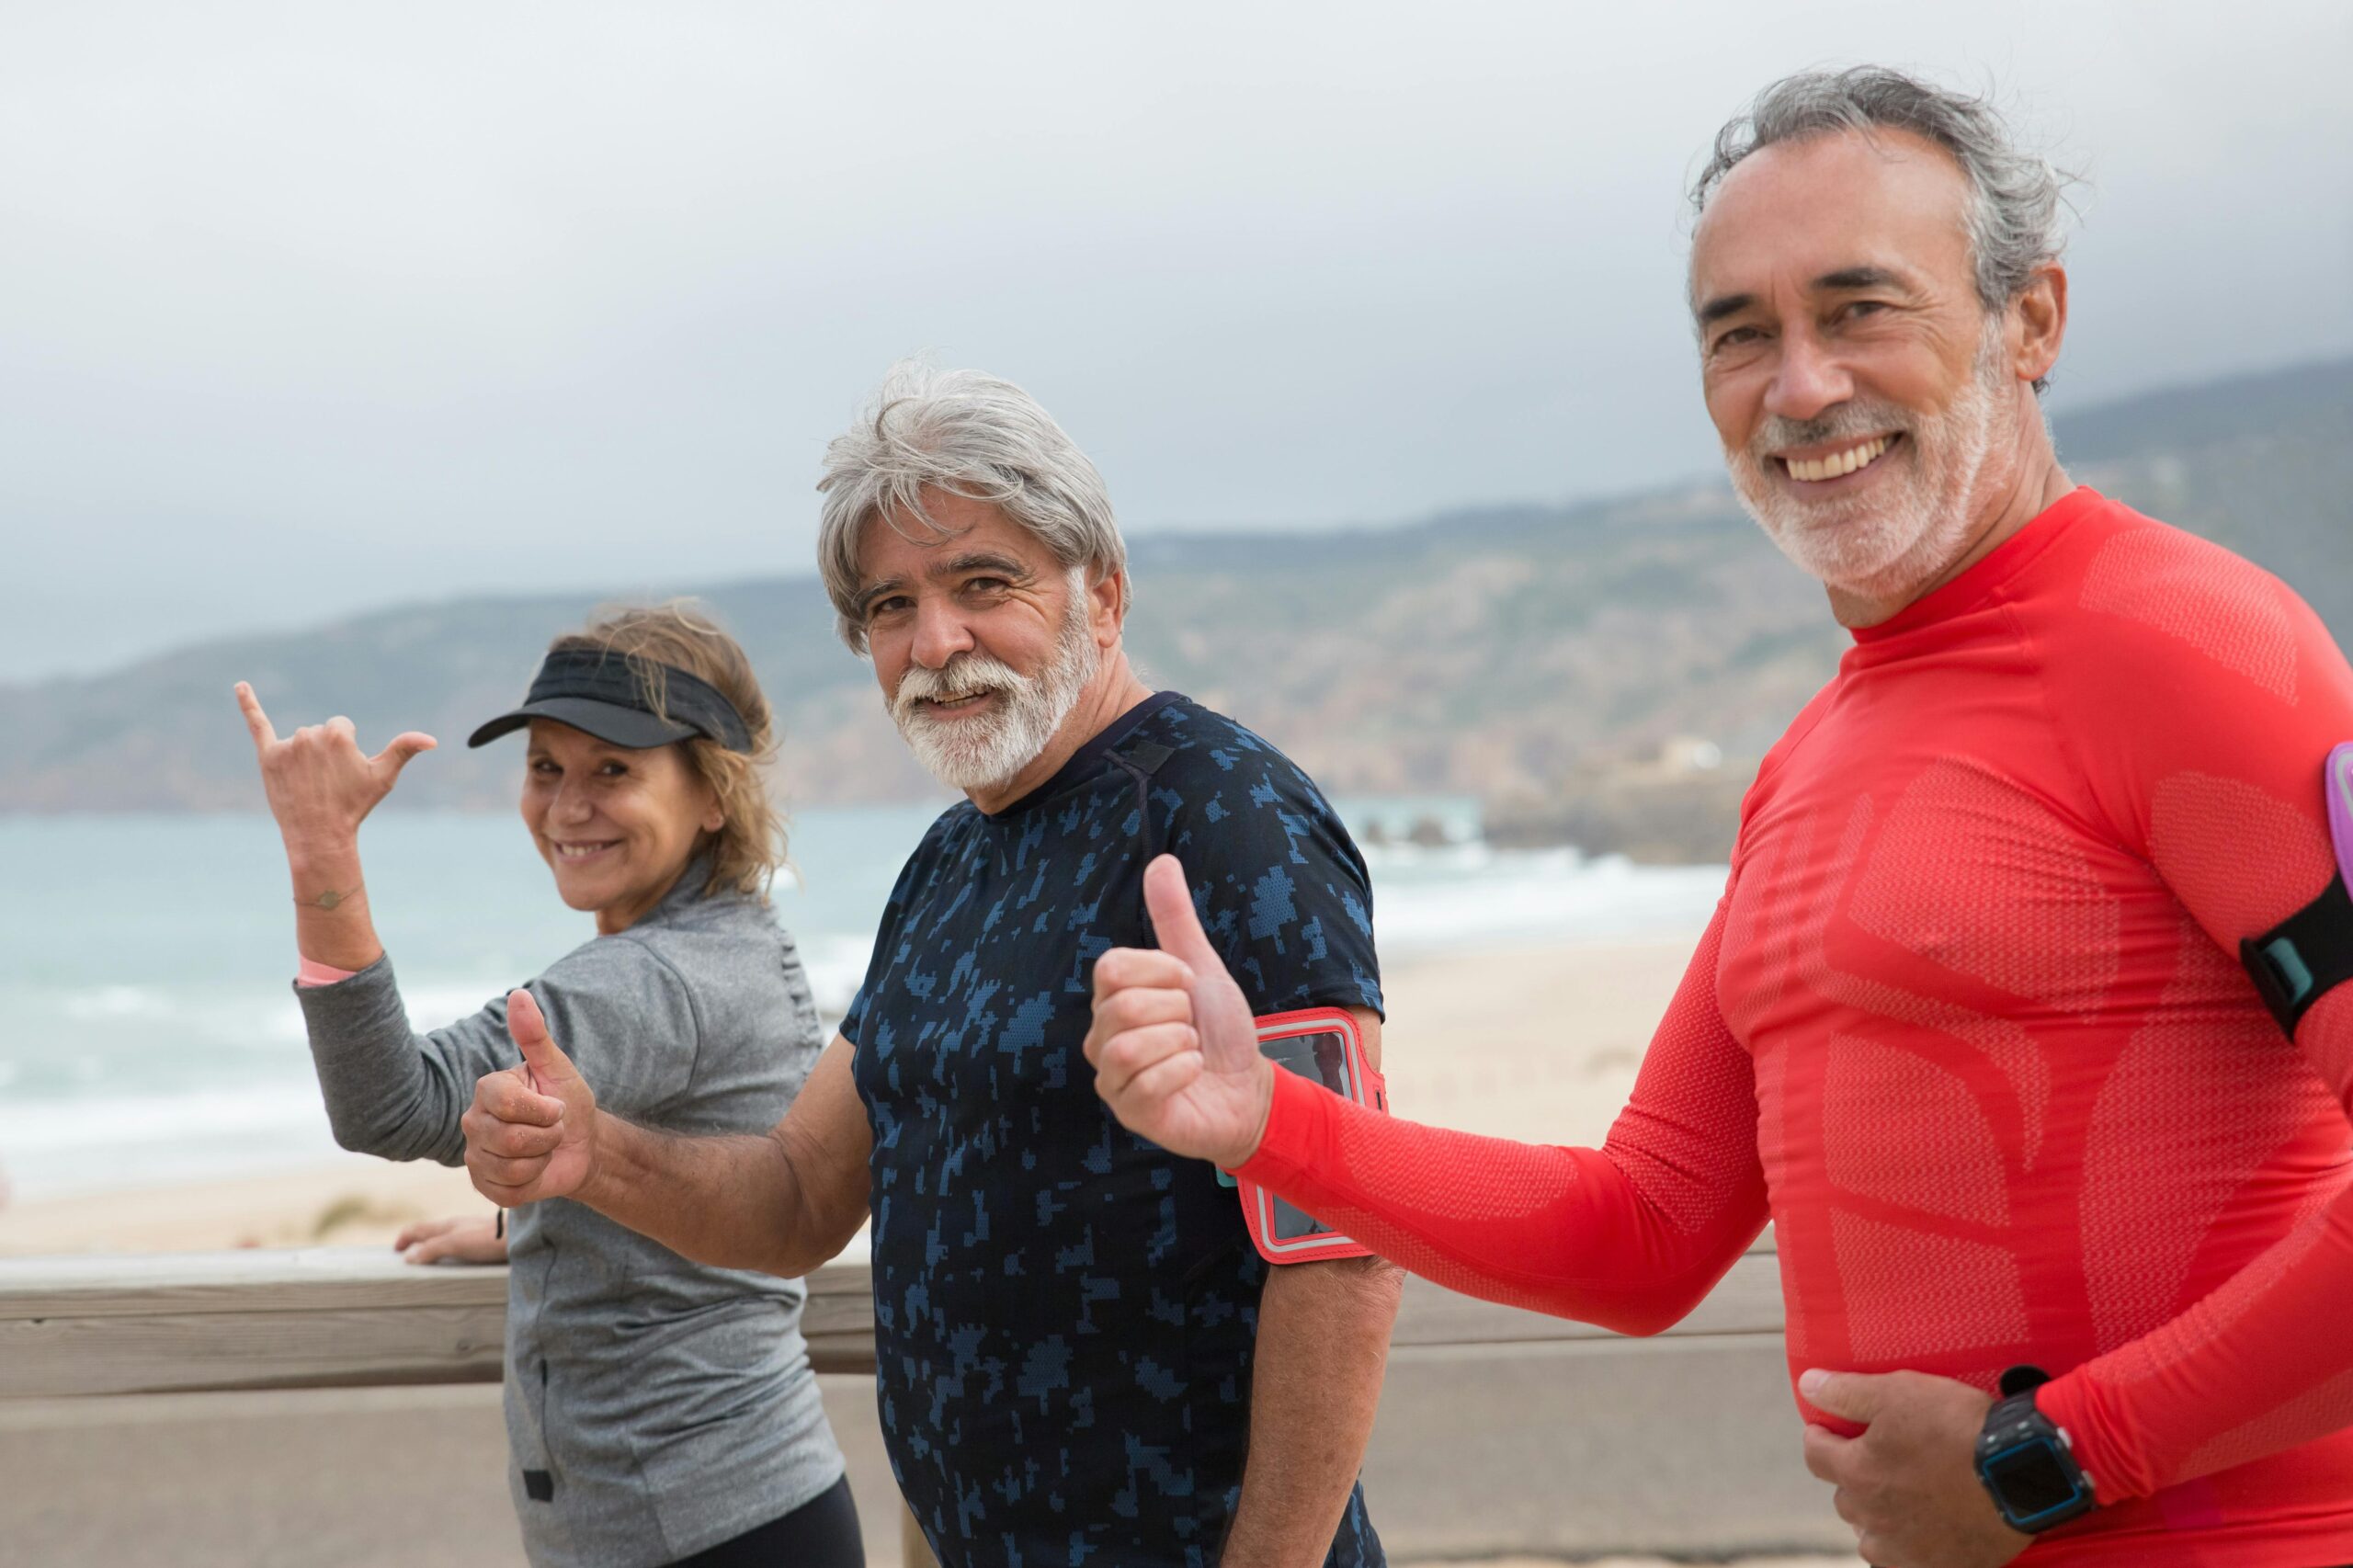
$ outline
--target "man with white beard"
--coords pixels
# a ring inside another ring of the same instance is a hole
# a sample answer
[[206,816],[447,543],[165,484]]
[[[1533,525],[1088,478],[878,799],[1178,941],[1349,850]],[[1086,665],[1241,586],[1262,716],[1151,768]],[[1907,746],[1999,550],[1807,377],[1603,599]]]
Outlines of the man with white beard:
[[567,1195],[696,1260],[796,1276],[832,1257],[871,1213],[880,1415],[900,1486],[945,1568],[1094,1562],[1126,1568],[1377,1568],[1384,1560],[1355,1481],[1377,1402],[1402,1276],[1362,1252],[1269,1268],[1230,1186],[1116,1125],[1081,1060],[1092,960],[1107,949],[1146,941],[1141,873],[1156,853],[1179,850],[1195,871],[1188,897],[1260,1014],[1344,1011],[1377,1073],[1381,1004],[1366,868],[1342,824],[1303,773],[1233,722],[1139,681],[1120,643],[1130,594],[1123,545],[1097,470],[1027,392],[984,375],[901,367],[826,457],[819,566],[846,642],[872,659],[891,714],[925,767],[968,797],[938,818],[897,879],[863,986],[790,1113],[767,1138],[678,1138],[611,1118],[526,1010],[516,1032],[529,1068],[483,1078],[466,1123],[475,1183],[502,1205]]
[[2067,323],[2055,176],[1977,101],[1881,68],[1789,77],[1723,130],[1699,182],[1689,283],[1705,397],[1739,494],[1784,553],[1820,580],[1855,646],[1765,760],[1745,803],[1725,895],[1603,1149],[1535,1148],[1373,1115],[1262,1061],[1222,955],[1195,928],[1175,859],[1146,873],[1161,949],[1109,952],[1096,963],[1097,1087],[1129,1128],[1223,1165],[1450,1288],[1640,1334],[1690,1312],[1768,1221],[1775,1227],[1806,1461],[1881,1568],[1989,1568],[2024,1553],[2033,1563],[2304,1568],[2353,1562],[2353,670],[2294,593],[2244,561],[2071,482],[2035,402]]

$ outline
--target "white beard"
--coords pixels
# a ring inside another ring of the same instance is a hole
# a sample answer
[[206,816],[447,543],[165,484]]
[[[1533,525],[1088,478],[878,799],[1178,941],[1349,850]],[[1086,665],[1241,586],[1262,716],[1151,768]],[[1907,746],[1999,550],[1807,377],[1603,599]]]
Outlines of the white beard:
[[[1084,570],[1071,573],[1069,604],[1051,659],[1036,676],[1025,676],[1001,662],[975,651],[959,654],[938,672],[911,664],[888,703],[892,719],[918,761],[946,786],[965,791],[993,788],[1012,779],[1045,750],[1100,667],[1101,653],[1091,633]],[[995,712],[966,719],[944,719],[931,715],[919,700],[951,693],[992,691],[1003,691],[1006,698]]]
[[[1768,417],[1746,449],[1726,449],[1727,469],[1743,506],[1788,558],[1825,585],[1873,600],[1907,602],[1964,553],[1977,520],[1977,492],[1988,457],[2012,423],[2011,381],[2001,363],[2001,324],[1996,316],[1989,324],[1970,378],[1943,410],[1922,415],[1883,402],[1847,402],[1808,422]],[[1907,465],[1870,495],[1808,501],[1789,493],[1768,470],[1773,449],[1865,437],[1893,429],[1905,434],[1899,449],[1878,460]]]

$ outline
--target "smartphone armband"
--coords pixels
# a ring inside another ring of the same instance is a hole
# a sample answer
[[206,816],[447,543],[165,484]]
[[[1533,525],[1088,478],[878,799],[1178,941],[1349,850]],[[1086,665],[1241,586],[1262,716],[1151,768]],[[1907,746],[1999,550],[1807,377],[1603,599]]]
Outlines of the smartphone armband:
[[[1368,1060],[1356,1019],[1341,1008],[1323,1007],[1263,1016],[1256,1019],[1260,1051],[1281,1069],[1301,1074],[1351,1102],[1387,1113],[1385,1084]],[[1227,1176],[1237,1187],[1248,1232],[1258,1252],[1271,1264],[1370,1256],[1372,1250],[1335,1231],[1253,1181]]]
[[2268,1008],[2291,1040],[2302,1016],[2328,992],[2353,980],[2353,742],[2335,747],[2325,764],[2324,785],[2336,872],[2317,898],[2273,928],[2241,941],[2241,961]]

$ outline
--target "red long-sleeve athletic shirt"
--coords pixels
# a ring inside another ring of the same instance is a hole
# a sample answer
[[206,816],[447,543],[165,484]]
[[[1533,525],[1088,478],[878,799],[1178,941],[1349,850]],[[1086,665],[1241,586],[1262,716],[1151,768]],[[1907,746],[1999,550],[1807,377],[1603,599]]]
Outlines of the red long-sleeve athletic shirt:
[[[2308,903],[2333,874],[2322,780],[2326,752],[2353,736],[2353,673],[2312,612],[2279,582],[2227,551],[2077,488],[1956,580],[1868,631],[1767,758],[1746,802],[1727,892],[1602,1150],[1537,1147],[1435,1130],[1362,1110],[1282,1074],[1264,1143],[1243,1172],[1398,1262],[1457,1290],[1636,1333],[1657,1332],[1693,1308],[1763,1227],[1776,1224],[1791,1369],[1928,1371],[1991,1390],[2003,1367],[2029,1361],[2058,1374],[2039,1403],[2071,1436],[2104,1506],[2031,1547],[2032,1562],[2288,1567],[2353,1560],[2353,985],[2325,997],[2287,1040],[2236,962],[2237,943]],[[1806,1420],[1853,1431],[1800,1401]]]

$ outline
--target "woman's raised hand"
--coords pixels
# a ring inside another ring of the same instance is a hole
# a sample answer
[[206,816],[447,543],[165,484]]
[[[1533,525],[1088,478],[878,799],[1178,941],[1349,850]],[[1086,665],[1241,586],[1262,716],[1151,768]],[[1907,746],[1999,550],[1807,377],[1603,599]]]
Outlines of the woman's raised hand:
[[282,739],[277,734],[250,685],[240,681],[234,690],[255,744],[268,804],[290,847],[340,846],[355,841],[360,823],[392,790],[403,768],[415,756],[438,744],[432,736],[412,731],[396,736],[380,754],[370,756],[361,752],[351,720],[338,715],[321,725],[304,726]]

